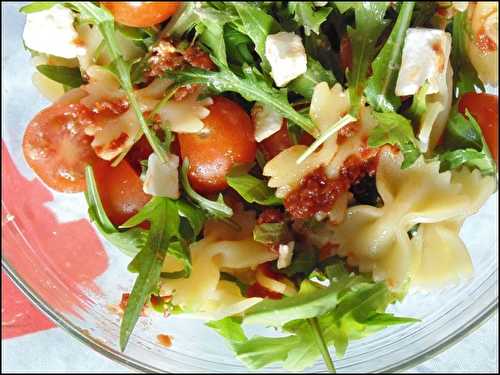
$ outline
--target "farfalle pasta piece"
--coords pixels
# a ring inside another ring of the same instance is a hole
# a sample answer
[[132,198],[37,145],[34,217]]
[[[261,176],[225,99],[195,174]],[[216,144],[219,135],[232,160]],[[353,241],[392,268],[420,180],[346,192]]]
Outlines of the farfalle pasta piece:
[[417,253],[413,267],[412,277],[412,285],[415,289],[428,290],[440,288],[470,278],[473,273],[472,261],[464,243],[459,236],[459,232],[461,225],[458,221],[444,221],[444,222],[429,224],[421,224],[415,236],[412,240],[412,251]]
[[367,148],[367,140],[371,131],[377,124],[370,107],[362,107],[359,113],[359,117],[358,121],[359,127],[354,134],[344,140],[341,144],[337,145],[336,152],[334,156],[326,167],[326,172],[327,176],[332,178],[337,176],[348,157],[359,152],[361,152]]
[[[320,149],[307,158],[297,166],[297,160],[308,148],[303,145],[295,145],[283,151],[265,165],[263,172],[264,175],[270,177],[268,184],[270,187],[277,188],[276,193],[277,197],[284,197],[299,184],[301,179],[308,174],[319,167],[328,164],[337,151],[337,135],[335,134],[324,143]],[[331,125],[338,121],[350,109],[349,97],[339,84],[334,85],[330,90],[326,82],[322,82],[315,87],[311,102],[310,115],[322,133]]]
[[[99,157],[106,160],[112,160],[133,145],[140,130],[140,124],[132,108],[128,108],[124,113],[100,121],[87,127],[86,134],[95,137],[91,145]],[[198,91],[180,101],[172,101],[165,104],[161,109],[159,113],[162,124],[166,124],[173,132],[196,132],[201,131],[204,125],[202,121],[209,113],[208,106],[212,103],[212,99],[208,98],[198,101]],[[112,73],[100,66],[91,66],[87,71],[90,83],[82,87],[87,94],[80,102],[90,108],[94,108],[100,102],[127,102],[126,93],[121,89],[118,81]],[[172,81],[164,79],[156,79],[146,87],[135,91],[136,96],[143,114],[153,110],[163,97],[167,88],[171,85]]]
[[[233,219],[242,227],[240,232],[221,222],[213,221],[206,224],[204,239],[191,246],[192,271],[189,278],[179,279],[163,279],[161,287],[164,294],[173,294],[173,303],[200,317],[221,319],[226,316],[239,313],[261,300],[261,298],[245,298],[234,283],[228,282],[220,279],[221,268],[226,272],[234,271],[239,272],[254,268],[260,264],[276,259],[278,254],[272,252],[264,245],[253,240],[250,225],[255,225],[255,212],[249,211],[235,212]],[[181,269],[181,264],[169,257],[165,260],[164,271],[172,272]]]
[[[436,238],[437,234],[455,244],[451,247],[459,254],[462,250],[459,245],[458,230],[454,231],[434,228],[454,221],[459,228],[464,218],[476,212],[495,188],[495,180],[491,177],[481,177],[474,171],[463,170],[455,173],[449,172],[439,173],[439,161],[427,163],[421,157],[411,168],[400,170],[402,159],[401,154],[395,154],[385,148],[381,153],[377,173],[377,189],[384,204],[381,208],[363,205],[349,208],[344,222],[334,227],[333,241],[339,245],[338,254],[346,257],[349,264],[357,266],[364,272],[373,272],[374,280],[386,280],[391,288],[398,288],[409,276],[426,274],[426,258],[428,249],[415,247],[418,240],[410,241],[407,232],[416,224],[423,225],[421,240],[423,244],[429,243],[431,235]],[[451,233],[456,233],[452,242]]]
[[184,133],[196,133],[202,131],[204,124],[202,120],[208,116],[210,112],[207,107],[214,103],[210,97],[208,97],[198,101],[199,90],[198,90],[181,101],[170,101],[163,106],[159,113],[162,122],[168,122],[170,128],[173,132]]

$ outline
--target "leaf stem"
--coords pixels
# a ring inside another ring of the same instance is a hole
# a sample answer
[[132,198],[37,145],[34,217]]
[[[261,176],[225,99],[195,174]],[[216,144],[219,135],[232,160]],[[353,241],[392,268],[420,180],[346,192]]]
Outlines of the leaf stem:
[[329,352],[326,343],[322,334],[319,326],[318,319],[315,317],[307,319],[307,321],[311,328],[318,348],[328,369],[330,373],[336,373],[336,370]]

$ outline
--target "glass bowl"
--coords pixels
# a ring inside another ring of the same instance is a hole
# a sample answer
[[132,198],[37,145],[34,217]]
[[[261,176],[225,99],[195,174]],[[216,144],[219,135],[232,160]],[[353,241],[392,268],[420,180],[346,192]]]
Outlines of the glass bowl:
[[[122,293],[130,290],[134,278],[126,270],[129,258],[98,236],[87,219],[85,203],[82,194],[70,195],[51,192],[35,178],[22,157],[21,142],[24,128],[31,118],[47,104],[32,85],[30,78],[34,71],[28,55],[22,47],[23,16],[18,13],[19,3],[2,3],[2,264],[7,273],[35,304],[70,334],[102,354],[122,364],[147,372],[247,372],[246,368],[236,359],[220,337],[199,321],[157,315],[141,318],[125,352],[121,353],[118,348],[119,317],[111,306],[119,303]],[[401,303],[392,307],[393,312],[422,319],[422,323],[388,329],[362,340],[352,342],[344,358],[335,360],[338,372],[393,372],[414,366],[438,353],[459,340],[484,321],[498,308],[498,197],[496,193],[477,215],[467,221],[461,234],[467,245],[473,260],[475,275],[470,282],[430,294],[412,293]],[[173,345],[169,348],[162,346],[156,338],[159,333],[173,336]],[[325,372],[326,368],[319,362],[310,371]],[[270,372],[281,372],[281,367],[277,365],[264,369]]]

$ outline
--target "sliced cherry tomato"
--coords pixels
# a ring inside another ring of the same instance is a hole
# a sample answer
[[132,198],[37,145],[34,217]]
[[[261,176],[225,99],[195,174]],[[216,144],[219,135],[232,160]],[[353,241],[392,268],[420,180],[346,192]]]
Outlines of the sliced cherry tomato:
[[284,296],[282,294],[272,291],[255,282],[255,283],[249,286],[247,290],[246,296],[247,298],[256,297],[274,299],[280,299]]
[[270,160],[284,150],[292,146],[293,144],[288,132],[287,123],[285,119],[280,129],[280,130],[269,137],[265,139],[259,143],[259,147],[265,156],[266,160]]
[[[284,119],[282,126],[279,131],[270,136],[259,143],[259,146],[264,155],[266,160],[270,160],[284,150],[294,145],[288,131],[287,125],[287,121]],[[299,144],[306,145],[308,146],[314,142],[314,138],[309,134],[305,132],[301,135],[298,141]]]
[[149,156],[153,151],[152,147],[151,147],[147,138],[143,135],[138,142],[137,141],[127,154],[126,159],[129,163],[132,168],[136,171],[136,173],[140,174],[142,170],[141,161],[147,160]]
[[25,132],[23,140],[23,150],[26,161],[34,171],[49,187],[61,192],[80,192],[85,190],[85,178],[84,171],[86,165],[95,163],[98,158],[91,146],[92,137],[87,136],[84,132],[85,127],[92,121],[92,112],[82,104],[55,104],[38,113],[29,124]]
[[213,98],[213,104],[209,107],[210,113],[203,121],[206,127],[198,134],[178,134],[181,157],[188,158],[190,163],[189,174],[189,180],[195,190],[204,193],[219,192],[228,186],[225,177],[231,168],[236,164],[242,164],[254,161],[256,153],[256,143],[254,139],[254,127],[248,114],[236,103],[226,98],[219,96]]
[[155,2],[157,1],[141,2],[132,1],[130,2],[102,2],[107,9],[111,12],[118,23],[133,27],[149,27],[155,25],[164,21],[174,14],[178,9],[181,3],[182,2]]
[[122,161],[115,167],[111,167],[108,161],[99,160],[94,166],[94,173],[101,200],[105,211],[113,224],[118,225],[123,223],[138,212],[151,198],[151,196],[143,192],[143,184],[138,175],[126,160]]
[[476,120],[481,128],[482,132],[494,159],[498,163],[498,96],[484,93],[475,93],[471,92],[463,95],[460,99],[458,107],[460,113],[465,114],[466,108]]

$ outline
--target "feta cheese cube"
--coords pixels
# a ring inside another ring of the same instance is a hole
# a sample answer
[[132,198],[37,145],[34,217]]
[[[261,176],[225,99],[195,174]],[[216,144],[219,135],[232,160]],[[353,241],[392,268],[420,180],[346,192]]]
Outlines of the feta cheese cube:
[[429,84],[429,89],[428,94],[438,93],[441,82],[446,81],[446,69],[448,64],[451,48],[451,34],[438,29],[414,28],[408,28],[406,35],[402,55],[402,59],[395,90],[396,95],[401,96],[410,95],[414,95],[427,80]]
[[278,251],[279,255],[277,263],[277,267],[278,269],[282,269],[287,267],[291,264],[291,260],[292,260],[295,242],[293,241],[290,242],[286,244],[280,244],[279,247]]
[[176,199],[180,197],[179,188],[178,172],[179,162],[179,156],[172,154],[167,155],[167,159],[165,163],[162,163],[156,154],[153,153],[148,156],[148,166],[143,187],[143,191],[147,194],[155,196],[166,197]]
[[71,10],[58,4],[46,10],[27,14],[23,37],[26,46],[31,49],[40,52],[69,59],[84,55],[87,49],[77,43],[78,35],[73,25],[74,21],[74,17]]
[[261,103],[256,103],[253,107],[251,113],[252,119],[255,125],[255,141],[260,142],[274,134],[279,131],[282,125],[283,121],[283,117],[272,108],[268,105]]
[[304,47],[301,38],[296,34],[289,32],[279,32],[279,33],[267,36],[265,44],[265,55],[271,66],[271,75],[278,87],[283,87],[288,83],[306,72],[307,68],[307,59]]

